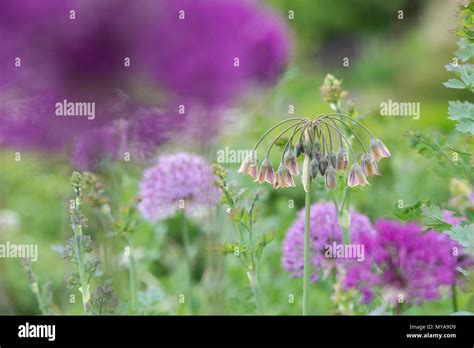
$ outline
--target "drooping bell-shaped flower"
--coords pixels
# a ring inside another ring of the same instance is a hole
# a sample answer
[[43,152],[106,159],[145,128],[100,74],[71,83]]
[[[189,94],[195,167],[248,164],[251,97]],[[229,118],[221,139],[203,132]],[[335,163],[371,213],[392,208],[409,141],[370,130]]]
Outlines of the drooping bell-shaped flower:
[[359,164],[355,162],[352,166],[348,177],[348,181],[347,183],[349,187],[362,186],[368,185],[369,184]]
[[260,183],[267,182],[273,185],[275,183],[276,177],[271,161],[267,158],[262,162],[262,164],[259,175],[257,181]]
[[336,156],[336,162],[335,169],[341,171],[346,171],[349,163],[347,151],[345,151],[342,147],[338,152]]
[[372,137],[370,141],[370,149],[372,157],[374,160],[378,161],[383,158],[390,157],[391,155],[390,151],[387,148],[381,140],[374,137]]
[[294,152],[289,149],[288,149],[284,157],[284,163],[285,165],[288,169],[291,175],[295,176],[299,175],[299,172],[297,160],[295,155]]
[[331,163],[330,163],[326,170],[325,175],[325,183],[327,188],[332,189],[336,187],[336,181],[337,183],[336,176],[336,172],[334,168]]
[[293,178],[289,171],[284,165],[280,164],[280,165],[277,171],[275,183],[274,181],[274,188],[282,188],[295,187],[295,183]]
[[366,176],[377,176],[381,175],[375,160],[373,159],[371,155],[367,154],[364,154],[361,159],[361,165],[363,172]]
[[238,173],[242,173],[246,175],[248,175],[255,179],[259,178],[258,177],[258,161],[255,157],[254,153],[252,153],[245,158],[240,167],[238,171]]

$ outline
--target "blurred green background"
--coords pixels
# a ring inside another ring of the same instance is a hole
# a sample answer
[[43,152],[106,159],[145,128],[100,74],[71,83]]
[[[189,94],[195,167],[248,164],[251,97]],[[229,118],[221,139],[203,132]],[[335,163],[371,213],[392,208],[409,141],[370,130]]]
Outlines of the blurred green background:
[[[440,131],[455,141],[454,124],[447,119],[447,101],[469,97],[441,86],[450,76],[443,67],[451,61],[457,38],[451,31],[455,26],[456,5],[454,1],[436,0],[343,0],[267,0],[266,4],[286,19],[294,12],[294,19],[287,19],[294,38],[294,54],[290,65],[276,86],[265,91],[247,96],[236,106],[222,131],[207,150],[208,159],[215,163],[218,149],[250,149],[265,129],[288,116],[288,105],[294,105],[296,115],[309,116],[331,111],[318,90],[328,72],[343,80],[343,89],[349,91],[349,97],[357,98],[358,109],[365,115],[363,120],[385,143],[392,152],[392,158],[381,163],[382,176],[371,180],[372,185],[352,195],[352,205],[373,220],[380,217],[391,217],[398,200],[409,203],[425,199],[441,204],[449,199],[448,179],[441,179],[432,173],[429,162],[410,149],[404,133],[411,130]],[[55,247],[64,243],[70,236],[68,205],[73,194],[69,181],[72,169],[67,159],[24,152],[20,162],[14,161],[14,151],[0,151],[0,241],[39,244],[40,259],[32,267],[41,283],[52,281],[56,313],[81,314],[80,298],[76,289],[67,289],[65,277],[72,267],[63,262]],[[191,225],[191,234],[194,251],[194,272],[197,313],[252,314],[255,310],[246,274],[236,259],[213,252],[212,246],[232,239],[232,228],[223,210],[204,223]],[[179,219],[171,219],[155,225],[142,223],[132,237],[136,248],[141,289],[140,298],[143,314],[185,314],[186,308],[178,302],[177,294],[184,291],[186,270],[183,261]],[[277,232],[276,239],[265,249],[259,272],[263,293],[265,312],[271,314],[299,314],[301,306],[302,279],[291,279],[281,266],[281,246],[287,229],[304,203],[304,192],[299,182],[296,189],[274,191],[267,186],[256,231],[262,233],[274,228]],[[36,301],[30,290],[27,276],[18,259],[0,259],[0,314],[39,314]],[[121,259],[123,246],[118,239],[101,231],[98,221],[86,210],[89,221],[87,232],[91,234],[95,244],[95,251],[103,263],[104,277],[110,280],[123,306],[128,297],[128,272]],[[100,173],[116,208],[137,194],[137,186],[143,168],[130,162],[115,165],[113,169]],[[418,102],[421,106],[421,117],[417,121],[410,117],[384,117],[379,114],[381,102],[389,101]],[[331,300],[332,286],[328,281],[315,284],[311,289],[311,314],[330,314],[333,308]],[[446,295],[441,300],[408,309],[407,314],[447,314],[451,312],[451,300]],[[224,163],[232,179],[250,190],[260,188],[248,178],[235,174],[240,163]],[[168,146],[163,152],[192,149],[192,143],[181,146]],[[467,303],[467,296],[460,296],[460,308]],[[318,194],[317,200],[326,200],[332,197]],[[77,303],[70,303],[70,294],[75,294]],[[287,301],[291,294],[295,295],[294,304]],[[289,200],[295,201],[295,208],[289,208]],[[349,66],[343,66],[344,57],[349,59]],[[399,10],[403,10],[403,19],[399,19]]]

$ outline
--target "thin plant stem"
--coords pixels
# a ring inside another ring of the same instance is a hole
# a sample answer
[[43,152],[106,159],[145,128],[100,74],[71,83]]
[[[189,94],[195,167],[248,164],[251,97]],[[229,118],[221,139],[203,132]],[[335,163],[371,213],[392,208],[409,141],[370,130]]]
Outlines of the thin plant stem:
[[451,286],[452,296],[452,304],[453,312],[458,312],[457,294],[457,291],[456,284],[454,284]]
[[[343,215],[344,212],[348,211],[347,204],[349,200],[350,195],[350,191],[348,186],[345,186],[343,200],[339,209],[338,210],[339,223],[340,223],[340,219]],[[341,226],[343,231],[343,238],[344,244],[350,244],[350,237],[349,226],[343,225],[345,226]]]
[[131,243],[128,237],[126,241],[128,249],[129,272],[130,290],[130,295],[131,311],[136,314],[138,305],[138,284],[137,277],[136,264]]
[[185,257],[188,271],[188,300],[187,298],[188,306],[188,314],[192,315],[194,306],[193,305],[193,295],[192,272],[192,268],[190,256],[190,247],[188,227],[185,214],[183,209],[182,220],[182,233],[184,248]]
[[[304,267],[303,290],[303,300],[302,315],[308,315],[309,301],[309,297],[310,275],[311,272],[310,267],[310,220],[311,198],[311,177],[312,176],[308,175],[306,186],[307,190],[305,196],[305,227],[304,250]],[[310,170],[309,165],[309,161],[306,161],[308,167],[305,169],[309,172]]]
[[263,314],[263,311],[261,293],[257,272],[256,268],[255,270],[249,271],[247,273],[252,291],[256,304],[258,314]]
[[263,140],[271,131],[279,126],[284,123],[297,120],[301,121],[305,121],[304,120],[303,118],[296,117],[294,118],[289,118],[282,121],[273,126],[264,133],[260,138],[255,145],[253,150],[256,150],[259,145]]
[[83,304],[84,313],[87,314],[87,305],[90,298],[89,291],[89,285],[86,279],[86,274],[85,270],[84,257],[82,237],[82,226],[78,225],[74,230],[74,234],[75,238],[76,246],[75,250],[78,268],[81,286],[80,292],[81,292]]

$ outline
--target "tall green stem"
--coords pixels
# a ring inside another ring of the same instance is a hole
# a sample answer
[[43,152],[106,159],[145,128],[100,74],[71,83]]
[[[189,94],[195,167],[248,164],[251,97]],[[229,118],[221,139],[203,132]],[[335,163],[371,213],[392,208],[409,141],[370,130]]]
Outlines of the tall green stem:
[[457,295],[456,283],[451,286],[452,294],[452,302],[453,312],[458,312]]
[[349,213],[348,204],[350,193],[349,188],[347,185],[344,189],[344,193],[343,200],[340,207],[338,209],[338,220],[339,224],[343,231],[343,238],[344,244],[350,244],[350,231],[349,233],[350,225],[350,221],[345,221],[351,218],[347,216]]
[[311,272],[310,267],[310,220],[311,198],[311,181],[309,161],[307,161],[307,167],[306,169],[308,174],[307,179],[306,185],[305,204],[305,226],[304,249],[304,267],[303,290],[303,303],[302,314],[307,316],[309,305],[309,297],[310,275]]
[[187,265],[188,277],[188,293],[187,297],[188,309],[188,314],[193,315],[193,295],[192,287],[193,289],[192,278],[192,267],[190,255],[190,247],[188,227],[185,214],[183,210],[182,219],[183,224],[182,229],[182,233],[184,248],[185,257]]
[[129,238],[125,238],[128,250],[129,273],[130,291],[130,297],[131,309],[132,313],[136,313],[138,306],[138,282],[137,277],[136,264],[131,243]]
[[81,286],[80,291],[82,295],[82,299],[83,303],[84,313],[87,314],[87,305],[90,298],[89,285],[86,279],[86,274],[85,269],[83,247],[82,236],[82,226],[78,225],[74,230],[75,239],[76,245],[76,249],[75,249],[78,268]]
[[256,270],[252,270],[247,272],[247,273],[251,287],[256,304],[258,314],[263,314],[262,300],[261,295],[260,285],[258,279],[257,272]]

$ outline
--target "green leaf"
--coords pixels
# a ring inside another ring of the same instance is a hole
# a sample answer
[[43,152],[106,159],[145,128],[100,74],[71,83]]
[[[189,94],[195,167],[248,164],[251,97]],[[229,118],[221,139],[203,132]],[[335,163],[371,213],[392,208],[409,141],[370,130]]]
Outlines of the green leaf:
[[464,82],[460,80],[456,79],[449,79],[448,81],[443,83],[444,86],[448,88],[458,89],[462,89],[466,88],[466,86]]
[[425,200],[426,201],[418,201],[414,203],[410,204],[407,205],[402,208],[398,208],[398,206],[396,207],[394,211],[394,215],[399,219],[403,221],[407,221],[416,220],[420,218],[421,216],[421,208],[429,204],[429,201]]
[[474,56],[474,43],[469,43],[466,39],[462,39],[458,41],[458,49],[455,53],[456,57],[463,62],[467,61]]
[[450,101],[449,104],[448,111],[449,115],[448,119],[455,121],[457,121],[456,128],[459,131],[465,133],[470,133],[474,135],[474,105],[468,102],[454,101]]
[[227,210],[229,211],[228,212],[229,216],[232,221],[236,221],[237,222],[241,220],[242,216],[242,214],[243,210],[240,208],[231,208]]
[[275,146],[276,146],[280,148],[281,148],[285,147],[289,139],[284,137],[280,137],[277,141],[276,139]]
[[433,206],[425,206],[421,207],[422,217],[422,221],[425,226],[431,229],[438,231],[444,231],[452,227],[451,225],[443,220],[442,210],[437,206],[431,205]]
[[265,247],[274,239],[275,235],[275,231],[270,231],[260,236],[257,241],[255,249],[255,254],[258,260],[261,256]]
[[452,239],[457,241],[464,247],[468,247],[471,242],[474,241],[474,224],[469,224],[471,225],[466,225],[462,226],[458,225],[453,227],[448,231],[446,231],[447,234],[451,236]]

